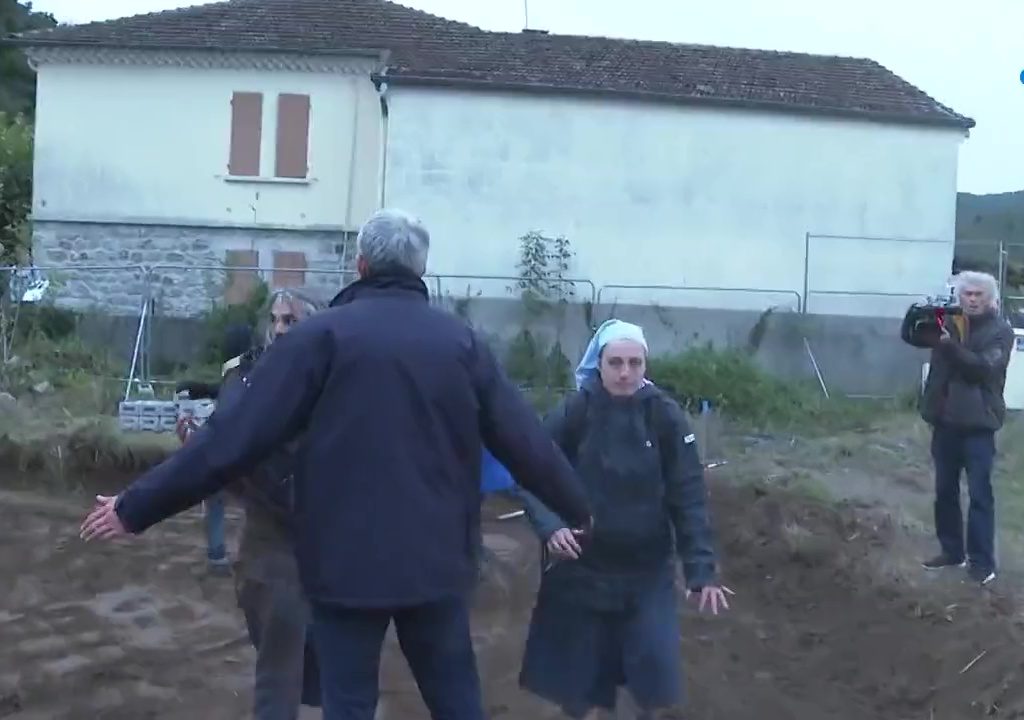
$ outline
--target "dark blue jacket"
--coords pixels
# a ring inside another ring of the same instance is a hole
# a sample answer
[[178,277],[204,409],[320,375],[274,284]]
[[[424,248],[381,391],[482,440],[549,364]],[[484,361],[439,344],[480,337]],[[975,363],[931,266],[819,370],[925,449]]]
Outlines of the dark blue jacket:
[[[657,574],[675,554],[681,559],[687,586],[694,591],[716,581],[716,560],[702,464],[694,435],[680,406],[657,386],[649,383],[631,397],[612,397],[597,380],[565,399],[545,420],[546,427],[570,459],[586,487],[595,515],[594,530],[579,561],[565,563],[551,578],[564,575],[573,592],[594,593],[590,585],[608,575]],[[530,521],[543,541],[568,523],[529,493],[522,493]]]
[[302,462],[294,490],[297,555],[304,588],[313,601],[357,607],[391,607],[418,604],[469,591],[473,584],[480,515],[481,445],[486,446],[517,480],[573,525],[587,525],[591,511],[582,486],[528,404],[504,376],[487,346],[458,317],[429,305],[426,287],[420,279],[397,271],[355,282],[339,294],[330,308],[300,324],[269,347],[249,377],[250,392],[215,415],[183,448],[131,485],[118,499],[117,512],[128,530],[137,533],[192,506],[259,463],[288,440],[299,438]]

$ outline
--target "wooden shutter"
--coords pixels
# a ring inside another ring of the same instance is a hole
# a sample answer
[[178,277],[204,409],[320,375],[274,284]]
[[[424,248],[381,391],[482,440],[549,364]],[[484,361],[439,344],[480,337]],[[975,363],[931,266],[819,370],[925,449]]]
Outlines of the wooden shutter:
[[229,174],[233,176],[259,176],[262,132],[263,94],[251,92],[234,92],[231,103],[232,115],[229,166]]
[[272,280],[274,288],[298,288],[305,285],[305,271],[307,267],[306,255],[302,252],[290,251],[274,251],[273,257],[274,267]]
[[255,268],[259,266],[259,251],[247,250],[227,250],[225,259],[225,263],[228,268],[224,299],[227,304],[240,304],[248,301],[257,287],[259,279],[258,271],[253,269],[233,270],[229,268]]
[[276,145],[276,176],[283,178],[306,178],[308,171],[308,157],[310,114],[310,99],[309,95],[291,94],[281,94],[278,98],[278,115]]

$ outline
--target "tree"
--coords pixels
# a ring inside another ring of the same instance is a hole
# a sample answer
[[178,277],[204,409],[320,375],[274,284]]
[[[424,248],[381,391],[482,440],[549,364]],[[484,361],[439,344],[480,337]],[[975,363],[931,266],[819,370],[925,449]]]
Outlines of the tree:
[[12,264],[25,260],[29,247],[28,219],[31,208],[33,163],[32,158],[32,126],[22,117],[12,119],[0,112],[0,266]]
[[[24,114],[31,117],[34,113],[35,91],[35,74],[28,64],[26,57],[20,48],[0,46],[0,96],[0,112],[13,115]],[[22,3],[17,0],[0,0],[0,39],[16,33],[51,28],[58,24],[51,14],[33,11],[31,2]]]

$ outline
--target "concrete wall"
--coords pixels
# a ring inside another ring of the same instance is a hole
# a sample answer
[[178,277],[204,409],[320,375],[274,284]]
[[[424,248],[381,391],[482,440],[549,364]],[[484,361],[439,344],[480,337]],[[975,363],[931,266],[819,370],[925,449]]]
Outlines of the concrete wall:
[[[380,102],[370,77],[374,64],[357,60],[138,51],[82,50],[34,50],[33,57],[39,65],[35,135],[35,180],[34,217],[44,220],[356,229],[379,203],[382,128]],[[309,178],[297,180],[274,178],[277,97],[281,92],[310,95]],[[233,95],[235,91],[264,93],[260,178],[228,177]]]
[[[430,268],[435,274],[515,275],[519,237],[531,230],[568,237],[577,254],[567,275],[590,279],[598,286],[620,285],[749,288],[771,292],[609,289],[605,302],[752,310],[795,305],[794,293],[803,294],[805,262],[809,269],[810,310],[815,313],[897,317],[913,297],[941,291],[953,258],[958,147],[965,137],[961,131],[765,113],[551,96],[397,87],[390,89],[385,203],[413,210],[424,218],[434,237]],[[505,297],[505,281],[472,281],[471,293]],[[451,280],[444,289],[464,294],[467,281]],[[880,293],[868,298],[834,293]]]
[[[521,303],[512,300],[479,298],[455,307],[449,300],[438,302],[464,317],[491,342],[500,358],[505,358],[510,340],[527,327],[545,353],[556,340],[573,367],[591,337],[591,326],[613,316],[643,325],[654,355],[672,354],[694,346],[750,349],[759,365],[774,376],[818,385],[814,368],[803,341],[806,337],[830,393],[879,396],[895,396],[914,390],[920,378],[920,369],[926,354],[903,344],[898,337],[898,320],[809,315],[687,308],[656,309],[649,306],[599,306],[592,309],[577,303],[538,318],[526,312]],[[204,338],[201,324],[194,319],[157,317],[150,337],[153,364],[187,364],[196,359]],[[80,326],[84,337],[113,351],[127,370],[137,325],[133,317],[91,318]]]
[[591,308],[578,304],[566,305],[539,318],[528,313],[521,303],[509,300],[480,298],[454,304],[449,300],[443,303],[503,347],[526,326],[546,349],[557,340],[574,366],[592,336],[592,327],[613,316],[643,326],[653,355],[673,354],[696,346],[709,346],[716,349],[747,348],[761,367],[776,377],[819,384],[810,355],[814,356],[829,393],[872,396],[892,396],[912,391],[920,380],[921,366],[927,354],[903,343],[899,336],[900,319],[813,315],[785,312],[766,313],[738,310],[691,308],[664,308],[647,305],[601,305]]

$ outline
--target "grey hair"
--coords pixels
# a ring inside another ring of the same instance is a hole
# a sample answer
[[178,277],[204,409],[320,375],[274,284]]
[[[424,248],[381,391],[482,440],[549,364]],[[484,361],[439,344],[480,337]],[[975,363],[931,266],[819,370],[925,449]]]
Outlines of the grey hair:
[[953,278],[958,296],[965,289],[970,288],[980,290],[986,294],[992,308],[998,308],[999,304],[999,287],[998,282],[994,276],[988,273],[977,271],[962,271]]
[[281,300],[288,302],[298,321],[304,320],[322,309],[324,305],[315,299],[299,291],[292,289],[278,289],[270,293],[265,303],[261,321],[264,326],[260,336],[265,346],[269,346],[273,341],[273,328],[269,320],[269,316],[274,304]]
[[397,265],[412,271],[419,277],[425,274],[430,241],[429,234],[419,219],[400,210],[392,209],[383,209],[378,211],[367,220],[359,231],[357,239],[357,252],[365,261],[370,273],[382,270],[389,266]]

